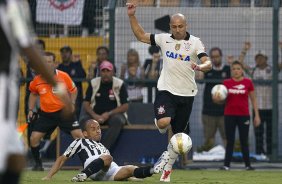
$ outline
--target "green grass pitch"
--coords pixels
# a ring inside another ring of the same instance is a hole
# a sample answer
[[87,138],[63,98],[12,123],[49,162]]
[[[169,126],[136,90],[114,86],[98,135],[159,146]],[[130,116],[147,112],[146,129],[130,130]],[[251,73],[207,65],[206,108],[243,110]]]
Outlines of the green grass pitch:
[[[257,170],[259,171],[236,171],[238,170],[230,171],[203,170],[174,170],[171,177],[171,183],[200,184],[278,184],[282,183],[281,171]],[[72,183],[70,180],[74,175],[78,173],[78,171],[59,171],[54,177],[51,181],[41,181],[41,178],[47,174],[47,171],[41,172],[25,171],[22,176],[21,181],[22,184],[55,184],[68,184]],[[105,182],[110,184],[115,183],[160,183],[159,180],[160,174],[152,176],[154,177],[144,179],[144,181],[138,182]],[[104,182],[95,182],[89,179],[84,183],[106,183]]]

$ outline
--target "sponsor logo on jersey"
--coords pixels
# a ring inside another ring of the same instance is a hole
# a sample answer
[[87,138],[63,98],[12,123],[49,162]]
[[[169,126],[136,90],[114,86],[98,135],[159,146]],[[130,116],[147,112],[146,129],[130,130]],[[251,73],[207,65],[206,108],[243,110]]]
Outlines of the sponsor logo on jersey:
[[245,88],[244,90],[245,86],[246,85],[240,84],[232,87],[237,89],[231,89],[227,90],[230,92],[228,93],[235,94],[245,94],[246,92]]
[[74,121],[76,122],[73,122],[72,127],[78,127],[79,125],[78,121]]
[[173,59],[184,61],[190,61],[190,56],[177,53],[171,52],[172,51],[167,51],[166,54],[167,57]]

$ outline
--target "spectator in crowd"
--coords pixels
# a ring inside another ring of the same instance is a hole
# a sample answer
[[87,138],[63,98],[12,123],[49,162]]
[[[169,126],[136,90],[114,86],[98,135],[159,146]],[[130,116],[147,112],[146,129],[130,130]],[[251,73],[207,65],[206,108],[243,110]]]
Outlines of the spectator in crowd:
[[[250,124],[249,103],[249,97],[254,109],[255,115],[253,123],[256,128],[260,125],[260,118],[256,99],[254,89],[253,82],[249,79],[244,77],[243,70],[243,64],[238,61],[234,61],[231,66],[231,71],[232,77],[229,79],[225,79],[223,82],[228,91],[228,95],[225,102],[224,116],[225,130],[227,140],[225,156],[224,162],[224,166],[219,169],[226,170],[230,170],[230,163],[232,158],[235,139],[236,126],[239,130],[239,135],[242,153],[245,164],[246,170],[255,170],[251,166],[249,154],[248,140],[249,128]],[[219,95],[214,95],[213,100],[217,103],[222,103]]]
[[143,69],[140,65],[139,55],[137,51],[134,49],[129,49],[127,53],[127,62],[122,65],[121,67],[120,78],[124,80],[124,79],[129,80],[127,84],[127,88],[129,100],[131,102],[143,102],[142,87],[142,85],[136,83],[134,80],[139,80],[144,78],[144,73]]
[[86,78],[86,74],[84,69],[83,69],[81,61],[79,56],[77,55],[73,55],[72,52],[72,48],[68,46],[65,46],[60,49],[60,50],[62,62],[57,68],[57,69],[65,72],[71,77],[75,84],[77,88],[77,96],[75,104],[76,110],[76,114],[78,118],[79,116],[81,107],[83,99],[83,95],[82,82],[77,80],[85,79]]
[[[37,75],[30,83],[30,87],[29,88],[31,92],[29,99],[29,109],[28,118],[33,118],[33,110],[35,106],[37,98],[40,97],[40,106],[39,117],[34,124],[32,130],[31,136],[30,138],[31,150],[35,163],[33,170],[41,171],[43,170],[42,163],[39,152],[40,147],[39,143],[46,133],[52,132],[56,129],[57,125],[61,130],[71,134],[75,138],[82,138],[83,136],[80,128],[78,123],[75,118],[74,114],[71,117],[61,116],[62,110],[64,106],[61,99],[59,99],[56,95],[60,89],[59,88],[55,88],[45,82],[41,75]],[[66,88],[70,96],[72,103],[69,108],[71,108],[74,113],[75,107],[74,106],[77,94],[77,90],[76,87],[68,74],[60,70],[56,70],[54,66],[55,62],[54,59],[53,54],[46,53],[45,58],[47,63],[54,72],[55,77],[63,87],[60,88]]]
[[97,58],[95,62],[91,63],[90,67],[88,69],[88,77],[86,78],[91,79],[92,79],[96,77],[99,77],[100,76],[100,72],[99,67],[102,62],[106,60],[109,60],[109,50],[108,48],[104,46],[101,46],[97,48],[96,52],[96,56]]
[[[222,82],[218,81],[219,82],[207,82],[205,85],[203,99],[202,121],[203,123],[205,141],[203,146],[198,149],[198,151],[207,151],[213,147],[215,143],[215,137],[217,130],[219,130],[224,146],[226,143],[226,138],[224,128],[224,104],[217,104],[212,101],[211,91],[213,87]],[[209,55],[211,59],[213,67],[211,70],[201,75],[200,79],[204,78],[210,80],[216,79],[214,80],[221,80],[225,79],[230,78],[230,66],[223,63],[223,58],[222,51],[219,47],[215,47],[210,50]]]
[[144,64],[143,67],[145,73],[145,77],[146,79],[157,80],[160,75],[160,74],[162,67],[162,63],[160,51],[159,47],[155,46],[150,46],[149,48],[149,52],[152,57],[151,59],[146,59]]
[[113,77],[114,73],[114,69],[113,64],[108,61],[103,61],[100,65],[100,71],[101,77],[97,77],[92,79],[89,84],[83,104],[83,107],[86,113],[81,115],[80,118],[81,119],[87,116],[94,119],[99,122],[100,125],[108,125],[109,129],[103,137],[101,142],[104,146],[110,150],[116,141],[122,129],[123,125],[127,123],[126,112],[128,108],[128,94],[124,83],[120,78]]

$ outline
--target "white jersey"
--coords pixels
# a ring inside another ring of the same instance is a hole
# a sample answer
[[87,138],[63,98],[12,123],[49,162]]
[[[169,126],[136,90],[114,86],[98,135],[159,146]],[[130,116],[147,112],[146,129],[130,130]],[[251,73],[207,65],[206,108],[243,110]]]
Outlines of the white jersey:
[[207,56],[204,46],[200,40],[200,39],[187,33],[186,39],[182,40],[175,40],[171,34],[158,34],[150,36],[152,46],[153,45],[159,45],[162,51],[163,59],[163,68],[160,75],[157,86],[159,91],[165,90],[175,95],[182,96],[196,96],[198,89],[195,80],[195,71],[191,67],[191,62],[197,63],[198,58],[205,56]]
[[99,158],[101,155],[105,155],[106,154],[110,155],[110,153],[108,149],[102,144],[89,139],[80,138],[73,141],[64,153],[63,155],[67,157],[71,157],[75,155],[76,154],[78,154],[79,157],[84,166],[84,169],[90,163],[94,160]]
[[[265,84],[261,83],[263,84],[256,84],[255,86],[255,90],[257,99],[258,109],[263,110],[267,110],[272,109],[272,88],[271,84]],[[263,69],[259,69],[258,67],[254,68],[253,72],[253,76],[252,74],[254,80],[272,80],[272,68],[269,66],[267,66],[267,67]]]

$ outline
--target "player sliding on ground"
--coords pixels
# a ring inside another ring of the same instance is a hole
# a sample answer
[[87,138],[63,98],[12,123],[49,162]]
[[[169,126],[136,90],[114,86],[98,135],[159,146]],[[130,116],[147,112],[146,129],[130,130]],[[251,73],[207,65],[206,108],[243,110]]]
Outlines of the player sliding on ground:
[[116,181],[125,180],[131,177],[142,178],[150,177],[151,176],[162,171],[164,166],[167,164],[169,158],[167,150],[163,153],[156,164],[152,167],[149,166],[145,167],[139,167],[131,165],[119,166],[114,162],[109,150],[100,143],[101,135],[101,130],[98,122],[92,119],[86,119],[81,121],[81,127],[85,138],[82,138],[74,140],[67,149],[64,154],[57,158],[56,162],[54,164],[46,177],[43,178],[43,180],[50,180],[54,174],[56,174],[66,161],[77,153],[80,159],[83,164],[83,170],[72,179],[73,182],[82,182],[89,178],[93,180],[100,181],[108,181],[112,180]]

